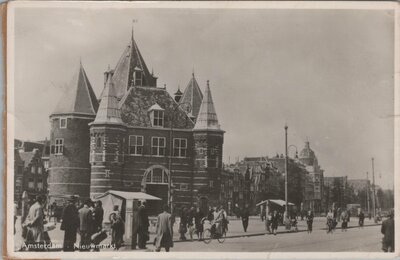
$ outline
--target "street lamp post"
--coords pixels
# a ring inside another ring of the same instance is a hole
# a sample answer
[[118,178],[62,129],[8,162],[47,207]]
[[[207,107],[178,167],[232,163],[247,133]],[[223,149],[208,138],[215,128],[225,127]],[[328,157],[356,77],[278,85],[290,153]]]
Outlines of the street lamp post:
[[288,154],[287,137],[287,133],[288,127],[286,124],[284,128],[285,130],[285,207],[286,217],[288,213]]

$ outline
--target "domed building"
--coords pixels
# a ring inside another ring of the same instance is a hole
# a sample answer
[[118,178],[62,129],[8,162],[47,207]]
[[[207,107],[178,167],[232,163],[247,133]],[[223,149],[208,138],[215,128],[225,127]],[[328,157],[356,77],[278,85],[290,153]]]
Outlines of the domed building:
[[310,177],[310,181],[313,183],[314,189],[314,193],[313,191],[314,196],[313,200],[310,200],[310,205],[305,206],[315,212],[320,212],[324,209],[322,208],[323,180],[323,170],[318,163],[318,160],[316,156],[314,151],[310,147],[309,141],[305,141],[305,147],[301,151],[299,156],[299,160],[305,165]]

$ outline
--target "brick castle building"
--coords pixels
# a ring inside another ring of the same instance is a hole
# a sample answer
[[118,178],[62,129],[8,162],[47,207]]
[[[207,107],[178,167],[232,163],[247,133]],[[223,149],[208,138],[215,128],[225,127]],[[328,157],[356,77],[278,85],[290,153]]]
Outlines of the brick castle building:
[[158,211],[162,203],[172,202],[174,207],[195,204],[205,208],[210,201],[218,202],[219,194],[224,132],[219,125],[208,81],[203,95],[193,74],[184,92],[177,91],[173,97],[163,88],[157,87],[157,78],[149,71],[132,34],[131,41],[122,54],[115,68],[104,73],[104,87],[99,98],[96,97],[82,64],[68,88],[67,92],[54,111],[50,116],[51,128],[50,140],[51,146],[49,177],[48,181],[50,198],[65,195],[78,195],[83,198],[88,197],[95,197],[109,190],[140,191],[162,198],[162,202],[148,202],[148,209],[153,212]]

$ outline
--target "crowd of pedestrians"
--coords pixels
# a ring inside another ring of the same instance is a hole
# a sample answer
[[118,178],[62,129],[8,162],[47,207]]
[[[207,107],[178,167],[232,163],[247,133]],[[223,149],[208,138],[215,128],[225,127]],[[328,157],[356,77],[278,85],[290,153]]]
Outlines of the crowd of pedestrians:
[[[64,232],[63,251],[99,251],[99,244],[108,236],[103,228],[104,212],[101,201],[92,202],[90,198],[80,203],[75,196],[71,196],[64,207],[62,213],[62,221],[60,229]],[[183,207],[178,211],[180,219],[178,227],[179,239],[183,241],[188,240],[187,234],[192,242],[195,233],[199,241],[203,239],[205,221],[210,222],[212,235],[222,234],[228,230],[228,217],[223,207],[209,207],[207,215],[199,207]],[[22,235],[25,245],[29,246],[29,250],[38,251],[47,250],[42,245],[51,242],[46,227],[47,222],[44,207],[46,198],[38,195],[33,202],[24,209],[21,219],[22,229]],[[155,246],[155,251],[160,251],[162,247],[168,252],[173,246],[173,228],[175,221],[175,217],[169,213],[169,207],[165,205],[162,212],[157,216]],[[271,234],[277,235],[278,226],[287,224],[292,225],[297,225],[297,214],[287,214],[274,210],[260,216],[262,221],[265,221],[265,228]],[[118,206],[114,206],[113,210],[109,216],[111,239],[111,247],[117,250],[123,246],[123,238],[125,231],[125,224]],[[139,249],[147,249],[146,245],[150,238],[149,233],[150,222],[145,203],[139,202],[137,232]],[[341,232],[347,232],[350,215],[349,210],[337,208],[329,210],[326,215],[327,233],[332,233],[341,221]],[[394,212],[392,209],[388,214],[388,218],[382,223],[381,232],[384,236],[382,240],[382,251],[387,252],[394,252]],[[241,219],[244,233],[249,227],[250,212],[247,206],[242,209],[235,207],[234,214]],[[312,234],[313,230],[314,214],[311,210],[301,216],[306,221],[308,234]],[[365,215],[361,209],[357,215],[359,228],[363,228]],[[16,219],[17,205],[14,209],[14,220]],[[80,239],[77,247],[77,237],[79,233]],[[16,221],[14,221],[14,234]]]

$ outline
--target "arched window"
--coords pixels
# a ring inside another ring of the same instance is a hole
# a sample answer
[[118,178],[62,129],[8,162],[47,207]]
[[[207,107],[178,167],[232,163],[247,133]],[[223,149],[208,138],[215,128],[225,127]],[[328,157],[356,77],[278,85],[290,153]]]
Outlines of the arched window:
[[96,141],[96,145],[98,148],[101,147],[102,142],[101,137],[98,137]]

